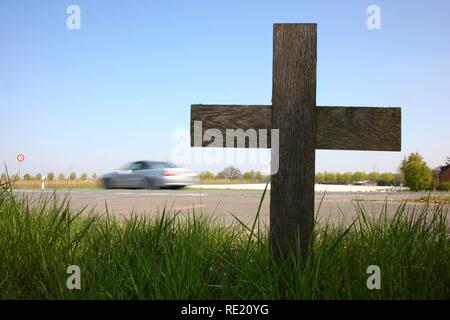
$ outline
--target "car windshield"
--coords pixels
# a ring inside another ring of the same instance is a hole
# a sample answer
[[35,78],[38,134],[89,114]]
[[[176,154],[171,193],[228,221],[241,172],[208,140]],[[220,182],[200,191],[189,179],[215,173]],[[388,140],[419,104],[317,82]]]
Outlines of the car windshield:
[[[166,168],[175,168],[179,167],[175,164],[170,162],[147,162],[143,164],[145,168],[159,169]],[[141,164],[142,163],[136,162],[131,162],[133,163],[128,163],[125,165],[119,168],[119,170],[131,170],[142,169],[141,167],[142,165],[137,168],[137,163]]]
[[167,168],[176,168],[179,167],[175,164],[170,162],[165,162],[167,163],[164,163]]
[[130,170],[131,168],[132,163],[126,163],[128,164],[124,165],[123,166],[118,169],[120,170]]

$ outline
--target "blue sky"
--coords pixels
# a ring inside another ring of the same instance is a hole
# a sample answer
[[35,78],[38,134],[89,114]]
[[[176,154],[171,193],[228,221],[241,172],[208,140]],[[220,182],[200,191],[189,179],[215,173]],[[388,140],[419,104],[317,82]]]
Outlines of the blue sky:
[[[248,1],[22,1],[0,1],[0,158],[12,172],[17,169],[16,154],[23,153],[26,157],[21,171],[30,173],[107,172],[131,160],[150,159],[172,159],[174,147],[184,142],[171,140],[173,132],[189,129],[190,105],[194,103],[252,104],[270,104],[272,73],[272,23],[293,22],[313,22],[318,24],[317,104],[351,106],[402,106],[402,152],[316,151],[316,171],[395,171],[403,157],[411,152],[419,151],[431,167],[443,164],[446,156],[450,156],[449,128],[450,110],[449,76],[450,72],[449,1],[439,1]],[[72,3],[81,8],[81,30],[66,29],[67,8]],[[381,8],[381,30],[368,30],[366,8],[373,3]],[[228,163],[185,166],[216,171]],[[238,166],[245,170],[256,166],[244,163]]]

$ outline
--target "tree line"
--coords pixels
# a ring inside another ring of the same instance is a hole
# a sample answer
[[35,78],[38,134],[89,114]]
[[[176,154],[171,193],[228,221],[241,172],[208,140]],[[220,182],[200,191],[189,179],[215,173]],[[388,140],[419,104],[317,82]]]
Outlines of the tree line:
[[[320,172],[316,173],[315,178],[316,183],[327,184],[340,184],[345,185],[359,183],[366,181],[372,182],[380,186],[399,186],[403,185],[410,188],[412,191],[427,190],[450,190],[450,182],[439,183],[439,174],[440,166],[433,171],[426,163],[422,155],[417,153],[412,153],[401,161],[398,172],[385,172],[381,173],[375,171],[367,173],[362,171],[339,173],[341,172]],[[215,174],[209,171],[204,171],[200,173],[201,180],[230,179],[253,180],[264,182],[268,180],[269,176],[263,174],[259,171],[248,171],[243,173],[236,167],[230,166]],[[450,165],[450,157],[446,157],[445,165]]]
[[316,178],[316,183],[327,184],[338,184],[345,185],[366,182],[364,181],[368,181],[378,184],[376,185],[390,186],[394,185],[397,186],[401,185],[403,181],[401,173],[384,172],[382,173],[374,171],[369,173],[361,171],[340,173],[340,172],[326,172],[322,172],[316,173],[315,180]]
[[241,179],[242,180],[254,180],[262,182],[267,181],[268,177],[259,171],[255,171],[253,170],[242,173],[238,168],[231,166],[225,168],[221,171],[216,174],[209,171],[204,171],[199,174],[200,178],[203,180],[226,179],[235,180]]
[[[368,173],[360,171],[354,172],[347,172],[343,173],[337,172],[325,172],[317,172],[315,176],[316,183],[327,184],[350,184],[368,180],[375,182],[380,185],[399,185],[403,182],[402,175],[399,173],[384,172],[386,173],[372,172]],[[267,181],[268,176],[263,174],[259,171],[253,171],[253,170],[242,173],[238,168],[231,166],[215,174],[209,171],[204,171],[200,173],[200,178],[203,180],[226,179]]]
[[[93,179],[97,179],[97,175],[98,174],[94,173],[90,176],[86,173],[82,173],[79,177],[75,172],[70,173],[67,177],[62,173],[61,173],[56,177],[54,173],[50,172],[45,176],[46,180],[47,180],[53,181],[51,180],[78,180],[76,179],[83,180],[88,180],[89,178]],[[37,173],[37,174],[33,176],[29,173],[25,173],[23,176],[23,180],[29,181],[34,180],[42,180],[43,176],[41,173]],[[18,174],[14,174],[9,178],[16,180],[21,178]],[[6,181],[7,177],[6,173],[2,173],[0,179]]]

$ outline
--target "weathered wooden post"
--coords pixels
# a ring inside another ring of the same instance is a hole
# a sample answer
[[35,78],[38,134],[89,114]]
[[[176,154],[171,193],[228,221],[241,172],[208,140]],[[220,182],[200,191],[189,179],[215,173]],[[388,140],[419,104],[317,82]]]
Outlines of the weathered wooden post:
[[[275,24],[274,29],[272,106],[191,105],[191,147],[272,147],[272,165],[277,162],[278,170],[272,175],[271,188],[270,221],[270,238],[272,253],[278,258],[285,258],[290,251],[300,252],[302,257],[306,257],[314,222],[315,149],[342,149],[399,151],[401,147],[401,108],[333,107],[316,107],[316,52],[317,24]],[[251,132],[278,129],[278,140],[264,144],[259,137],[255,144],[250,142]],[[227,141],[229,129],[238,129],[245,134],[240,140]],[[211,135],[216,138],[211,142]]]
[[278,156],[278,173],[272,176],[270,205],[271,247],[273,254],[284,256],[292,249],[296,251],[300,250],[304,257],[314,225],[314,202],[316,127],[316,28],[316,24],[282,24],[274,26],[272,110],[272,128],[279,128],[279,148],[278,155],[271,153],[274,157]]

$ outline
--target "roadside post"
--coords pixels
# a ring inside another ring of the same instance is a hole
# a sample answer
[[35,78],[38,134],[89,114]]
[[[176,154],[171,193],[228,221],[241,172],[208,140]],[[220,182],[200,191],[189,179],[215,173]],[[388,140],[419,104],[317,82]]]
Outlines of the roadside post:
[[20,180],[21,170],[21,165],[25,158],[26,157],[22,154],[18,154],[16,157],[16,159],[19,163],[19,167],[18,172],[19,178]]

